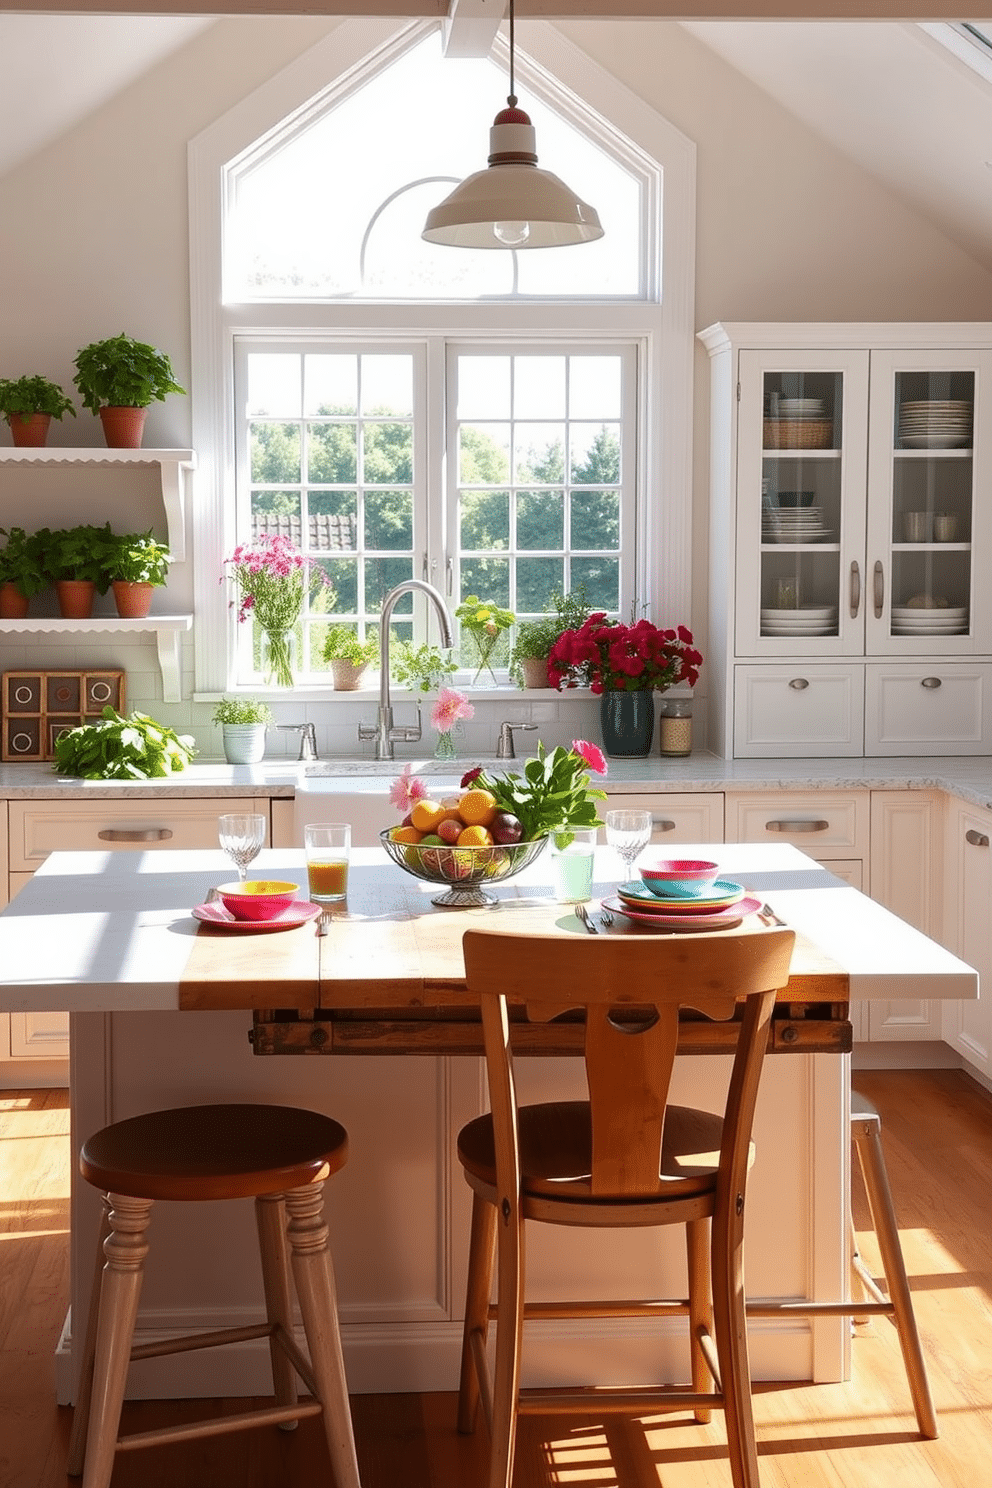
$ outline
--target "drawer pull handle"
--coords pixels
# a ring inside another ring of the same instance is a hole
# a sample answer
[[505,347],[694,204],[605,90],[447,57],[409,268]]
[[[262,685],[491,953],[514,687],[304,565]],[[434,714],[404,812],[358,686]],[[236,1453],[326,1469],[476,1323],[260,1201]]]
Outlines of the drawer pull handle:
[[931,676],[921,679],[921,686],[926,689],[931,690],[940,688],[942,684],[942,680],[938,677]]
[[965,834],[965,839],[967,843],[974,846],[984,848],[988,848],[990,844],[989,836],[970,828]]
[[140,829],[106,829],[99,831],[98,836],[101,840],[113,842],[139,842],[162,841],[171,839],[173,835],[172,830],[164,827]]
[[876,561],[873,572],[874,604],[874,613],[876,618],[881,619],[884,607],[884,570],[881,561]]
[[659,832],[664,833],[674,831],[676,827],[675,821],[669,819],[653,818],[652,823],[652,832]]
[[861,600],[861,583],[859,566],[857,561],[852,561],[850,572],[850,591],[849,602],[851,619],[856,618],[859,612]]
[[802,833],[814,833],[828,830],[830,825],[827,820],[799,819],[779,819],[766,822],[766,830],[775,832]]
[[806,690],[810,685],[808,680],[802,677],[791,679],[788,684],[789,688],[798,691]]

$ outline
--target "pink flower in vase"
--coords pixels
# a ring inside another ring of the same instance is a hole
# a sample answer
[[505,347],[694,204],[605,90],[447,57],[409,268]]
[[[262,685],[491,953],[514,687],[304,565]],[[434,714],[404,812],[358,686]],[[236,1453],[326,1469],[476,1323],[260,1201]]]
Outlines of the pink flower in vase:
[[474,715],[474,706],[469,702],[464,694],[454,689],[441,688],[431,711],[431,724],[438,733],[449,733],[457,721],[471,719]]

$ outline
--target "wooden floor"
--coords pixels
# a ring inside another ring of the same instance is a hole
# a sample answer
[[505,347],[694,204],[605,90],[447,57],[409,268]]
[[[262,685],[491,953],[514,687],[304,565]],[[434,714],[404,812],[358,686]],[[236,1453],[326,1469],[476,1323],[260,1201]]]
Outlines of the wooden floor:
[[[854,1339],[854,1379],[839,1386],[760,1386],[756,1401],[762,1488],[985,1488],[992,1456],[992,1097],[959,1072],[858,1072],[854,1083],[880,1106],[889,1171],[941,1432],[937,1442],[917,1438],[894,1330],[881,1318]],[[0,1488],[63,1488],[70,1412],[53,1404],[53,1353],[67,1306],[68,1114],[65,1092],[0,1092]],[[531,1418],[523,1422],[515,1488],[730,1488],[729,1470],[719,1417],[706,1428],[667,1418],[601,1422]],[[471,1488],[484,1482],[485,1435],[462,1439],[455,1431],[453,1395],[354,1396],[353,1403],[364,1488]],[[114,1468],[113,1488],[316,1488],[331,1482],[319,1426],[309,1419],[293,1434],[266,1430],[121,1457]],[[177,1418],[174,1403],[127,1406],[126,1430]],[[178,1406],[189,1416],[213,1413],[218,1403],[199,1401]],[[862,1252],[873,1265],[878,1261],[871,1232],[863,1234]],[[855,1196],[855,1225],[863,1233],[867,1216],[859,1192]]]

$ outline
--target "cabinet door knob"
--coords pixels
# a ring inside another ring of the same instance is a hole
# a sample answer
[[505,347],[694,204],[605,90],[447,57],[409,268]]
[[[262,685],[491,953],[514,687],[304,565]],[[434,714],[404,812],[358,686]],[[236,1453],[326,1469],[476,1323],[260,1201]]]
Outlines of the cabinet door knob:
[[809,688],[809,681],[804,678],[794,678],[789,681],[788,685],[792,690],[801,691]]
[[140,842],[163,841],[171,839],[173,835],[172,829],[160,827],[141,829],[103,829],[98,832],[99,839],[114,842]]
[[828,820],[798,819],[779,819],[766,822],[766,831],[785,832],[792,834],[821,832],[830,829]]
[[973,846],[984,848],[988,848],[990,843],[989,836],[972,829],[968,829],[965,834],[965,839],[967,843]]
[[850,577],[850,591],[849,598],[851,619],[857,618],[860,609],[861,597],[861,588],[860,569],[857,560],[851,562]]
[[884,571],[881,561],[876,561],[873,572],[873,593],[874,613],[876,618],[881,619],[884,606]]
[[941,678],[932,676],[921,679],[921,686],[926,689],[931,690],[940,688],[942,684]]

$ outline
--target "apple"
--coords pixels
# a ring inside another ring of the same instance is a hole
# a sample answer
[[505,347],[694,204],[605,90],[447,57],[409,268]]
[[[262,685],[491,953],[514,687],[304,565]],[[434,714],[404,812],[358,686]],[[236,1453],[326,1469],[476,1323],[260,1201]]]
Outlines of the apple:
[[450,817],[442,820],[438,825],[437,834],[445,844],[452,845],[456,842],[463,828],[460,819]]
[[488,827],[496,844],[514,844],[520,841],[523,835],[523,826],[520,820],[513,814],[506,812],[499,812]]

